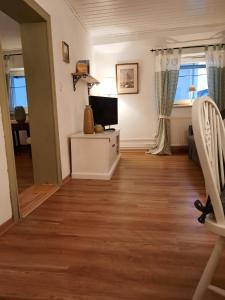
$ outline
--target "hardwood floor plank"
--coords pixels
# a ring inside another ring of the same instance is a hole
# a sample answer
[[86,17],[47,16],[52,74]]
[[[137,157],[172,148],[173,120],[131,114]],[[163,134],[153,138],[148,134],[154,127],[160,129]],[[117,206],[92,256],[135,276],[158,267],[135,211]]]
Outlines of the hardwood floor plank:
[[19,197],[20,209],[23,217],[25,217],[38,207],[59,189],[59,185],[47,184],[41,184],[39,185],[33,185],[26,189],[22,192],[19,195]]
[[34,184],[33,174],[33,170],[32,159],[28,149],[25,149],[25,150],[18,152],[15,153],[15,160],[17,176],[18,186],[19,193],[21,193],[28,188]]
[[6,222],[1,225],[0,226],[0,236],[6,232],[13,226],[14,226],[15,223],[14,222],[11,217],[10,219],[6,221]]
[[[201,170],[184,155],[162,156],[151,156],[141,152],[124,152],[112,180],[108,181],[90,180],[70,180],[45,202],[22,221],[0,237],[0,299],[25,300],[45,300],[49,299],[72,300],[150,300],[190,300],[214,245],[215,236],[206,231],[197,221],[198,214],[193,205],[195,199],[204,197],[204,185]],[[222,261],[215,277],[215,283],[223,285],[225,277],[224,272],[224,261]],[[221,299],[209,291],[204,300]]]

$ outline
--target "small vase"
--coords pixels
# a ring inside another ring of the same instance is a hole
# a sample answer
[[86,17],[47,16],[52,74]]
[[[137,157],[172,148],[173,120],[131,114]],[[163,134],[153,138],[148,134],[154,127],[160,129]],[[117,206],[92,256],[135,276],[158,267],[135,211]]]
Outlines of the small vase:
[[84,119],[83,130],[85,134],[93,134],[94,132],[94,122],[93,113],[92,109],[90,105],[86,105],[84,112]]
[[96,124],[94,128],[95,132],[96,133],[100,133],[104,132],[104,127],[100,124]]
[[26,115],[25,110],[23,106],[16,106],[15,109],[14,114],[15,112],[15,118],[18,123],[24,123],[26,120]]

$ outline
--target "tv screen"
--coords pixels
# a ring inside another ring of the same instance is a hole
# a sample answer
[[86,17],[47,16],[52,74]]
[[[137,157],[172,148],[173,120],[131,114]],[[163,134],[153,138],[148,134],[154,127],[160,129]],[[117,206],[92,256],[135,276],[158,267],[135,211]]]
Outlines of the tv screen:
[[91,106],[93,111],[94,121],[95,124],[100,124],[104,126],[118,124],[118,112],[117,103],[118,99],[116,98],[109,97],[93,96],[89,96],[89,103]]

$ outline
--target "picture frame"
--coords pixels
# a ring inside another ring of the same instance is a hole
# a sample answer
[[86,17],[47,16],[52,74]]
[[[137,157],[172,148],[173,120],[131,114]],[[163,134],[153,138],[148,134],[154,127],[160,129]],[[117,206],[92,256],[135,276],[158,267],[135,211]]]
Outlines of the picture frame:
[[62,57],[64,62],[66,63],[70,63],[70,58],[69,49],[69,45],[64,41],[62,41]]
[[138,63],[125,63],[123,64],[116,64],[116,79],[117,93],[120,94],[138,94],[139,92],[138,79]]

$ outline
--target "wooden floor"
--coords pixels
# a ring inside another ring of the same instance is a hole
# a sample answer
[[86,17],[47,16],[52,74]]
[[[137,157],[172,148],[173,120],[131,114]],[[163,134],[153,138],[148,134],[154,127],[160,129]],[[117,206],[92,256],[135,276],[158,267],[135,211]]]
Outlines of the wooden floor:
[[17,177],[18,187],[19,193],[21,193],[28,188],[34,184],[33,173],[32,159],[30,154],[28,151],[28,149],[24,148],[24,149],[19,151],[15,153],[15,158]]
[[[180,300],[191,299],[195,288],[214,244],[215,237],[207,232],[204,227],[196,221],[198,214],[193,206],[194,199],[204,196],[204,186],[200,169],[184,155],[162,156],[152,156],[142,153],[124,153],[112,181],[71,180],[24,220],[0,238],[0,299],[33,300],[59,299],[64,300]],[[222,262],[215,278],[216,284],[223,286],[225,279],[225,266]],[[208,292],[204,300],[222,299]]]
[[58,190],[58,186],[51,184],[34,184],[33,173],[32,158],[28,148],[24,147],[15,153],[15,159],[17,175],[18,188],[19,194],[19,198],[20,212],[23,217],[25,217],[44,202],[47,199]]
[[22,216],[22,217],[26,217],[28,215],[38,207],[44,202],[59,189],[59,186],[54,184],[40,184],[38,185],[33,185],[26,189],[22,192],[19,195],[20,212]]

